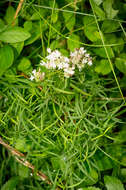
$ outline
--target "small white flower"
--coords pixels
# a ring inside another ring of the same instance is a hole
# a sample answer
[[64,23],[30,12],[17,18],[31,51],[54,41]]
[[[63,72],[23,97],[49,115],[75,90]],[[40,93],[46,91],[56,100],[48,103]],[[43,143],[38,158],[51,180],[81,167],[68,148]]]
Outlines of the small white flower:
[[35,68],[32,72],[35,76],[36,73],[36,70]]
[[85,52],[86,54],[86,50],[84,50],[84,47],[81,47],[79,50],[79,52],[82,56]]
[[32,82],[35,78],[32,74],[29,79],[30,79]]
[[82,64],[86,64],[88,62],[87,58],[84,57],[82,61]]
[[69,64],[67,63],[63,63],[63,68],[69,68]]
[[45,58],[49,60],[54,60],[54,55],[52,53],[50,54]]
[[85,54],[85,58],[86,56],[87,58],[91,56],[89,54]]
[[56,69],[56,65],[54,61],[50,62],[50,64],[51,68],[52,66],[52,69]]
[[58,70],[63,69],[63,63],[60,63],[57,65],[58,69]]
[[[81,71],[83,67],[84,69],[85,64],[92,65],[92,59],[85,49],[83,48],[85,47],[81,47],[76,49],[74,50],[76,51],[70,52],[70,56],[69,58],[62,55],[61,52],[57,50],[53,51],[52,52],[50,48],[47,48],[48,55],[47,55],[45,59],[47,61],[42,61],[41,60],[40,65],[44,66],[48,69],[54,69],[63,70],[64,72],[64,77],[68,78],[73,75],[74,75],[75,71],[75,68],[78,68],[80,72]],[[34,76],[35,77],[35,81],[40,80],[40,76],[43,76],[42,79],[44,76],[40,71],[36,72],[36,70],[33,70],[33,76],[31,77],[32,81]]]
[[68,78],[73,75],[74,75],[75,71],[74,72],[74,68],[72,68],[68,67],[70,68],[65,68],[64,71],[64,75],[67,79]]
[[61,55],[61,53],[57,50],[54,51],[55,54],[54,54],[56,58],[59,58]]
[[77,55],[77,51],[72,52],[70,53],[70,57],[75,57]]
[[92,61],[91,59],[88,63],[89,67],[90,66],[92,65]]
[[50,54],[51,53],[51,49],[49,48],[47,48],[47,52]]

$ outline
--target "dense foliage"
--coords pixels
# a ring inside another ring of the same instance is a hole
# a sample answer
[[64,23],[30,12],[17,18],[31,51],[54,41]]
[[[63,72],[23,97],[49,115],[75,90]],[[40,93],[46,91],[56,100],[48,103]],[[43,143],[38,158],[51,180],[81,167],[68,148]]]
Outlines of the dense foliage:
[[[125,27],[126,29],[126,1],[106,0],[43,0],[25,0],[22,5],[21,9],[14,20],[14,17],[19,1],[7,0],[9,1],[1,0],[0,3],[0,137],[17,150],[25,154],[27,160],[35,166],[34,172],[30,169],[17,161],[10,151],[0,144],[0,186],[1,190],[48,189],[58,189],[87,190],[99,190],[103,189],[112,190],[124,190],[126,186],[126,138],[125,120],[126,104],[125,100],[126,76],[126,50],[125,46],[126,36]],[[65,74],[59,69],[58,65],[51,67],[52,55],[56,57],[57,64],[62,63],[63,59],[68,63],[75,58],[80,50],[83,52],[78,64],[74,63],[74,70],[68,71],[66,66],[63,67]],[[52,185],[48,185],[36,175],[37,171],[43,172],[51,180]],[[88,60],[84,66],[79,64],[85,61],[85,57]],[[60,55],[57,60],[58,51]]]

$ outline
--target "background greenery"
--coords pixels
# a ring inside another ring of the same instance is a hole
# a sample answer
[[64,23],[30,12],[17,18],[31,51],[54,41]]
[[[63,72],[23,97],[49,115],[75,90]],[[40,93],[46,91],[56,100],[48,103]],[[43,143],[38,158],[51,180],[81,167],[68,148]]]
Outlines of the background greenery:
[[[106,0],[63,0],[59,1],[53,0],[48,1],[44,0],[25,0],[13,26],[15,12],[19,1],[0,1],[0,2],[0,136],[13,147],[26,155],[26,159],[30,161],[35,167],[36,171],[31,175],[32,171],[28,168],[17,162],[5,148],[0,145],[0,186],[2,190],[47,189],[56,189],[57,186],[62,189],[95,190],[105,189],[110,190],[124,190],[126,187],[126,143],[125,114],[126,110],[125,106],[126,70],[126,50],[125,46],[126,34],[125,30],[126,24],[126,1]],[[65,55],[77,48],[84,46],[93,58],[93,67],[87,66],[82,72],[78,72],[69,79],[65,79],[59,72],[47,71],[45,81],[33,82],[28,79],[32,70],[38,68],[41,57],[46,57],[46,48],[49,47],[53,50],[58,49]],[[37,171],[41,171],[47,175],[52,183],[52,187],[48,185],[35,175]]]

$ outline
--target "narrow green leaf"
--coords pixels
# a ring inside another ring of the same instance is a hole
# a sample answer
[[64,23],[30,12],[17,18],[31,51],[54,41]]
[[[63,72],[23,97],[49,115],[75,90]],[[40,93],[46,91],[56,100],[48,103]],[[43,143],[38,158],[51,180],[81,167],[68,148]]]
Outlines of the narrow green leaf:
[[79,190],[101,190],[99,188],[93,187],[87,187],[78,189]]

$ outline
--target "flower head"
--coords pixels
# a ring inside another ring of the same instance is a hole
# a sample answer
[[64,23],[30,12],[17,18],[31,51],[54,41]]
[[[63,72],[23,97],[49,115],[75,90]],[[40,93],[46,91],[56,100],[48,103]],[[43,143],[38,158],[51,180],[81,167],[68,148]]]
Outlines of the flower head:
[[[90,67],[92,64],[92,58],[89,53],[86,52],[88,51],[83,48],[85,47],[81,47],[76,49],[74,50],[76,51],[70,52],[70,57],[66,57],[62,55],[60,51],[56,50],[53,51],[49,48],[47,48],[48,55],[45,58],[43,62],[43,59],[40,63],[40,65],[46,67],[48,69],[54,69],[63,70],[64,74],[64,77],[68,78],[73,75],[74,75],[75,71],[75,70],[77,67],[80,72],[85,66],[87,63]],[[33,80],[35,76],[40,75],[33,70],[33,76],[31,76],[31,80]]]

